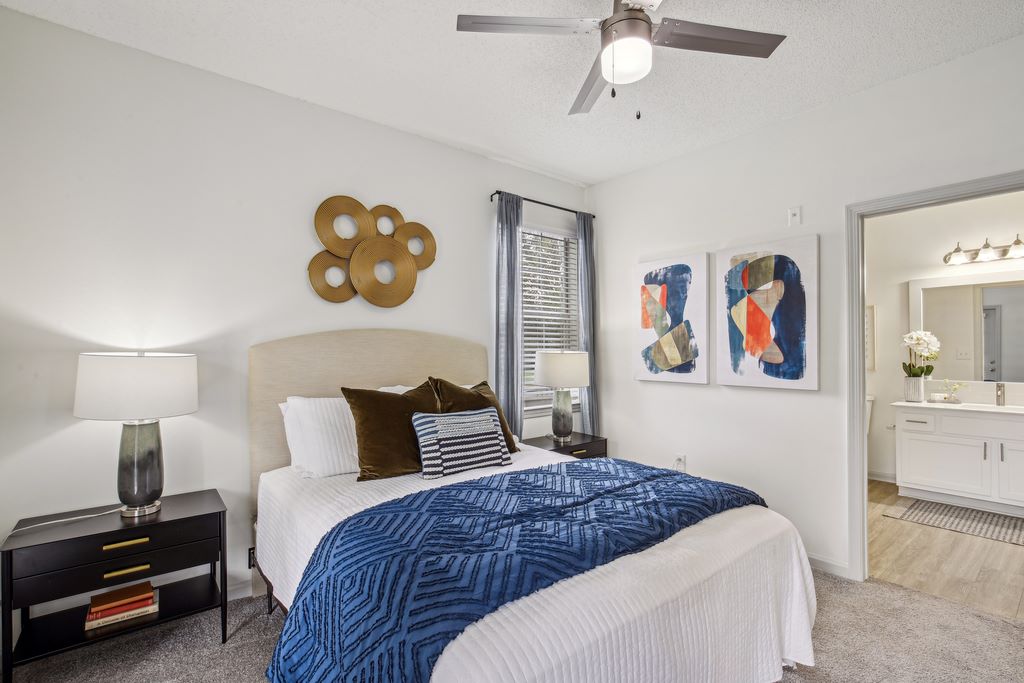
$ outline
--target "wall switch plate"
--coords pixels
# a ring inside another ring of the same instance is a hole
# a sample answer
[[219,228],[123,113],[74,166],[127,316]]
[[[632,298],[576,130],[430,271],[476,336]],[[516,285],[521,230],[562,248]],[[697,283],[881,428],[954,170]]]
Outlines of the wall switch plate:
[[970,351],[958,349],[956,352],[956,360],[970,360],[971,356]]
[[802,206],[797,206],[788,208],[788,226],[797,226],[802,224]]
[[681,472],[686,473],[687,469],[686,459],[686,455],[678,455],[675,460],[674,467],[677,471]]

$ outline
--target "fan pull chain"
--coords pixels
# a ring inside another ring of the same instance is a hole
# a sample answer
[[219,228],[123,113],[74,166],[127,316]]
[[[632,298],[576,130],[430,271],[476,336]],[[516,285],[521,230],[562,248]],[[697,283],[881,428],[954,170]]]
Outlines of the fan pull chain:
[[615,76],[615,55],[616,51],[615,46],[615,35],[618,33],[613,28],[612,33],[613,37],[612,48],[612,77],[613,85],[611,91],[611,97],[614,98],[616,97],[616,90],[614,86]]
[[635,116],[638,121],[641,119],[641,111],[640,107],[642,106],[642,79],[637,82],[637,92],[638,108],[636,112]]

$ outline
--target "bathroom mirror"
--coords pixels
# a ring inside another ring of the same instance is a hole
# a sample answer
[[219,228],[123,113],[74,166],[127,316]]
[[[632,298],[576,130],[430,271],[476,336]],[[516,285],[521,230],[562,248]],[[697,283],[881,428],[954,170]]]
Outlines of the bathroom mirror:
[[910,283],[910,321],[913,329],[925,329],[935,333],[942,345],[940,356],[935,362],[934,376],[959,381],[1024,382],[1024,271],[914,281]]

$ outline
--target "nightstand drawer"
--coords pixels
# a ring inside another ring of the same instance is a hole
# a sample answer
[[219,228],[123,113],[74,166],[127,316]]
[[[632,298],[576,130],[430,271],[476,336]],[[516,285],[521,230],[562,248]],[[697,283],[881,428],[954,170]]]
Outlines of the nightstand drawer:
[[573,456],[579,458],[584,458],[605,457],[607,454],[607,441],[601,441],[599,442],[593,442],[585,445],[569,446],[556,449],[557,452]]
[[134,555],[18,579],[13,582],[13,609],[26,606],[114,586],[207,563],[216,562],[219,558],[220,540],[215,538],[154,551],[141,552]]
[[13,552],[13,577],[17,579],[109,560],[182,544],[219,537],[219,518],[217,513],[160,524],[152,524],[133,529],[126,529],[106,534],[76,538],[60,542],[18,549]]

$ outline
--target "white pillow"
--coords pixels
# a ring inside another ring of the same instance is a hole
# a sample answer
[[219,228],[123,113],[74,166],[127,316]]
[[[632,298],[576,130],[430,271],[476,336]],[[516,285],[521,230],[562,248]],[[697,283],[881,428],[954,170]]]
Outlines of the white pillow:
[[289,397],[282,408],[287,441],[293,466],[312,477],[325,477],[359,471],[358,450],[354,420],[349,404],[343,397],[317,398]]

